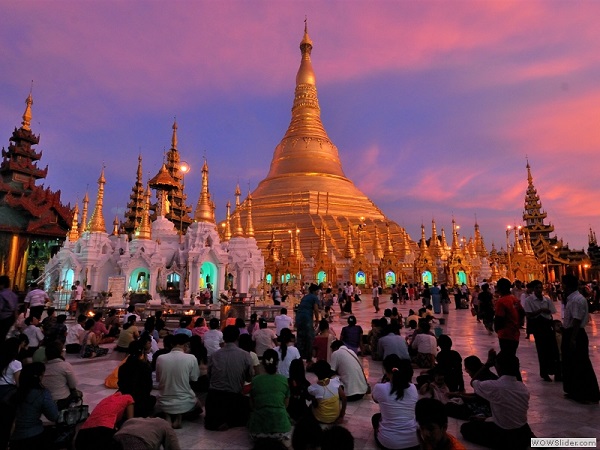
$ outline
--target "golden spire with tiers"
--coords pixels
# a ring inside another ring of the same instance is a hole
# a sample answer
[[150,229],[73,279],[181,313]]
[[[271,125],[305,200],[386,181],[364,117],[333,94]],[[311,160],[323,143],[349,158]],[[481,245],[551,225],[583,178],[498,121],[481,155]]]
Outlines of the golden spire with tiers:
[[115,236],[119,236],[119,221],[118,216],[115,216],[115,218],[113,222],[113,230],[112,235]]
[[326,258],[328,254],[328,250],[327,243],[325,227],[322,225],[320,229],[320,242],[318,252],[319,257],[324,258]]
[[226,241],[230,240],[232,236],[231,229],[231,215],[230,211],[231,209],[231,205],[230,201],[227,201],[226,208],[226,217],[224,235],[224,240]]
[[195,214],[194,219],[199,222],[207,222],[214,223],[214,217],[213,210],[208,189],[208,165],[205,159],[202,169],[202,184],[200,196],[197,205]]
[[454,217],[452,220],[452,252],[455,253],[459,251],[460,251],[460,247],[456,223]]
[[445,250],[449,248],[449,246],[447,242],[447,238],[446,237],[444,228],[442,228],[441,231],[441,246],[443,250]]
[[103,166],[100,176],[98,180],[98,190],[96,204],[91,218],[89,223],[87,227],[87,231],[91,232],[95,232],[106,233],[106,229],[105,222],[103,215],[103,207],[104,187],[106,180],[104,174],[104,168]]
[[87,218],[88,214],[89,196],[87,190],[84,196],[82,204],[83,204],[82,214],[79,232],[80,236],[83,232],[87,231]]
[[73,216],[71,228],[68,235],[68,239],[70,242],[74,242],[78,240],[79,236],[78,221],[79,208],[77,203],[75,206],[73,212]]
[[383,251],[379,239],[379,234],[378,229],[376,226],[375,229],[373,239],[373,253],[376,258],[381,259],[382,259],[383,255]]
[[141,222],[135,233],[135,238],[142,240],[151,240],[152,236],[150,220],[149,214],[150,214],[149,208],[150,204],[151,191],[148,185],[145,194],[144,208],[141,219]]
[[351,227],[349,224],[348,226],[346,238],[346,242],[344,252],[344,258],[350,259],[355,257],[355,251],[353,245],[352,238]]
[[387,260],[391,260],[394,256],[394,250],[390,229],[389,223],[386,223],[386,244],[385,248],[384,257]]
[[26,100],[26,105],[27,105],[24,113],[22,117],[23,119],[21,128],[28,131],[31,131],[30,125],[31,125],[32,114],[31,107],[33,103],[32,95],[31,91]]
[[247,201],[247,206],[248,210],[247,215],[246,236],[249,237],[253,238],[254,236],[254,230],[252,218],[252,196],[250,192],[248,192]]
[[[300,63],[296,76],[296,83],[290,123],[281,141],[275,148],[268,173],[252,193],[253,220],[257,244],[266,251],[273,231],[277,240],[283,242],[287,240],[287,230],[295,226],[301,230],[300,243],[304,254],[310,254],[311,243],[320,240],[320,227],[323,223],[327,231],[327,236],[333,256],[342,258],[345,252],[347,237],[346,229],[348,225],[353,228],[365,222],[361,217],[368,217],[366,231],[369,236],[365,241],[366,253],[373,252],[373,234],[375,227],[382,227],[389,221],[392,235],[399,242],[404,244],[403,238],[405,230],[387,218],[376,205],[347,178],[343,171],[338,150],[329,137],[322,123],[316,85],[316,78],[312,63],[313,43],[305,26],[300,48]],[[234,213],[246,217],[247,209],[243,203]],[[410,248],[410,239],[407,243]]]

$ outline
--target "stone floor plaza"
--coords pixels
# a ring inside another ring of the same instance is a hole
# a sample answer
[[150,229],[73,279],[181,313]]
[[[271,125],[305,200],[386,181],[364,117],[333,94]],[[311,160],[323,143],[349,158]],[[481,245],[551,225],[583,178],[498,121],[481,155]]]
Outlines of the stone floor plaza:
[[[600,441],[600,408],[596,405],[585,405],[563,398],[562,383],[546,383],[539,377],[536,351],[533,337],[526,341],[522,333],[518,351],[523,379],[531,394],[529,414],[529,424],[537,437],[595,437]],[[469,311],[451,309],[444,325],[438,325],[453,339],[453,348],[464,357],[475,354],[484,361],[490,348],[498,348],[496,335],[489,336],[482,324],[478,324]],[[203,425],[203,416],[193,421],[184,421],[182,429],[176,431],[183,449],[249,449],[253,446],[246,428],[234,428],[224,432],[206,431]],[[83,360],[68,354],[68,359],[73,365],[78,378],[79,387],[84,393],[84,401],[92,408],[104,397],[114,392],[103,385],[104,378],[118,363],[122,355],[111,351],[108,356],[92,360]],[[378,405],[373,402],[370,396],[366,396],[363,400],[348,404],[344,426],[348,428],[354,436],[356,449],[376,449],[370,417],[379,410]],[[600,315],[592,314],[586,330],[590,338],[590,357],[598,375],[600,375]],[[369,332],[371,319],[376,318],[368,297],[363,295],[363,302],[353,304],[353,311],[365,333]],[[374,384],[382,377],[382,362],[372,361],[370,357],[362,357],[362,362],[370,384]],[[450,418],[448,431],[464,443],[468,449],[482,448],[463,441],[459,431],[462,421]],[[336,314],[332,327],[338,337],[347,319]],[[399,306],[399,311],[406,317],[409,308],[417,309],[421,302],[414,302]],[[381,303],[382,310],[393,305],[387,297]],[[473,389],[468,385],[469,377],[464,373],[468,393]],[[306,374],[310,382],[314,381],[314,375]]]

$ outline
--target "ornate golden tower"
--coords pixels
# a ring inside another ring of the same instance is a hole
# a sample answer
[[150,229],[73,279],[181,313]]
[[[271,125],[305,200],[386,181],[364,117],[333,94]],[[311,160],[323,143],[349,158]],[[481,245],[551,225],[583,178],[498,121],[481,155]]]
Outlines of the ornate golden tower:
[[[315,74],[312,67],[311,56],[313,45],[305,26],[303,38],[300,44],[301,58],[296,78],[296,86],[289,127],[280,143],[276,146],[267,176],[258,185],[252,194],[252,217],[255,235],[259,247],[266,251],[269,243],[275,241],[286,242],[290,231],[299,229],[299,241],[304,255],[311,255],[311,248],[322,248],[325,242],[335,258],[344,258],[348,253],[348,229],[355,230],[361,225],[366,238],[358,245],[364,244],[365,253],[376,251],[383,254],[379,242],[375,237],[375,229],[390,224],[390,238],[394,246],[399,249],[407,247],[409,237],[400,226],[389,220],[365,194],[360,191],[344,173],[337,148],[330,139],[321,121]],[[241,215],[245,220],[249,210],[246,199],[240,206],[236,205],[234,216]]]

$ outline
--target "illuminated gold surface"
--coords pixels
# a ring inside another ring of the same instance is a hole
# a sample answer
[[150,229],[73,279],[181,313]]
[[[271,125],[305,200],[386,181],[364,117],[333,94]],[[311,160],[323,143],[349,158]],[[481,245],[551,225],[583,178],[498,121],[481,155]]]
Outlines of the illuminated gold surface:
[[150,200],[151,194],[149,185],[146,190],[144,202],[144,208],[142,213],[141,222],[135,233],[135,239],[141,239],[148,240],[152,239],[151,228],[149,213]]
[[89,197],[88,192],[86,192],[83,199],[83,205],[81,221],[79,232],[80,236],[85,230],[86,232],[87,224],[88,209],[89,201]]
[[103,215],[103,207],[104,187],[106,180],[104,174],[104,168],[103,166],[100,176],[98,180],[98,188],[97,199],[95,207],[92,216],[88,225],[87,230],[91,232],[97,232],[106,233],[106,229],[105,222]]
[[[349,236],[348,230],[356,230],[361,223],[365,239],[359,239],[360,250],[369,253],[374,246],[379,254],[383,254],[379,237],[374,241],[375,231],[389,223],[390,231],[389,236],[393,246],[401,249],[399,253],[410,251],[410,238],[401,227],[388,219],[376,205],[345,176],[336,146],[332,143],[321,121],[320,110],[311,58],[312,43],[306,28],[300,46],[301,54],[300,66],[298,70],[290,124],[281,142],[276,146],[268,174],[252,193],[252,218],[255,236],[260,248],[266,252],[270,242],[285,242],[289,239],[288,230],[299,229],[298,243],[305,258],[314,256],[317,249],[326,246],[336,258],[343,258],[347,253]],[[236,190],[236,208],[234,212],[234,235],[238,235],[238,216],[247,217],[247,200],[238,206],[238,196]]]
[[208,190],[208,165],[205,159],[202,169],[202,184],[200,196],[197,204],[194,219],[200,222],[210,222],[214,223],[214,218],[213,211]]
[[76,242],[79,237],[78,220],[79,208],[77,204],[76,204],[73,211],[73,216],[71,228],[68,235],[68,240],[71,242]]
[[26,105],[27,105],[24,113],[22,117],[23,118],[22,127],[25,130],[29,131],[31,130],[30,126],[31,124],[32,114],[31,107],[33,103],[31,91],[30,93],[26,100]]

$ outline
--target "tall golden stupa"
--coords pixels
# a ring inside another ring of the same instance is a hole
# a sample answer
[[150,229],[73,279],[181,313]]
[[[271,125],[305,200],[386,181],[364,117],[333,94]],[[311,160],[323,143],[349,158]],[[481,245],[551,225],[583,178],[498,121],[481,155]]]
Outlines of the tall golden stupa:
[[[327,272],[330,281],[348,276],[354,282],[353,270],[360,270],[367,273],[367,283],[377,276],[377,268],[397,266],[416,246],[403,228],[390,220],[344,173],[337,148],[330,139],[321,121],[315,74],[311,62],[312,43],[305,24],[304,35],[300,44],[301,60],[296,79],[295,93],[290,124],[282,140],[275,148],[268,175],[247,199],[238,205],[231,218],[234,223],[247,223],[249,210],[258,246],[264,250],[268,273],[270,263],[281,265],[287,260],[287,267],[280,267],[280,273],[297,273],[301,271],[315,279],[319,271]],[[342,276],[339,266],[342,261],[352,260],[353,267]],[[382,264],[385,252],[386,263]],[[236,193],[239,201],[239,189]]]

